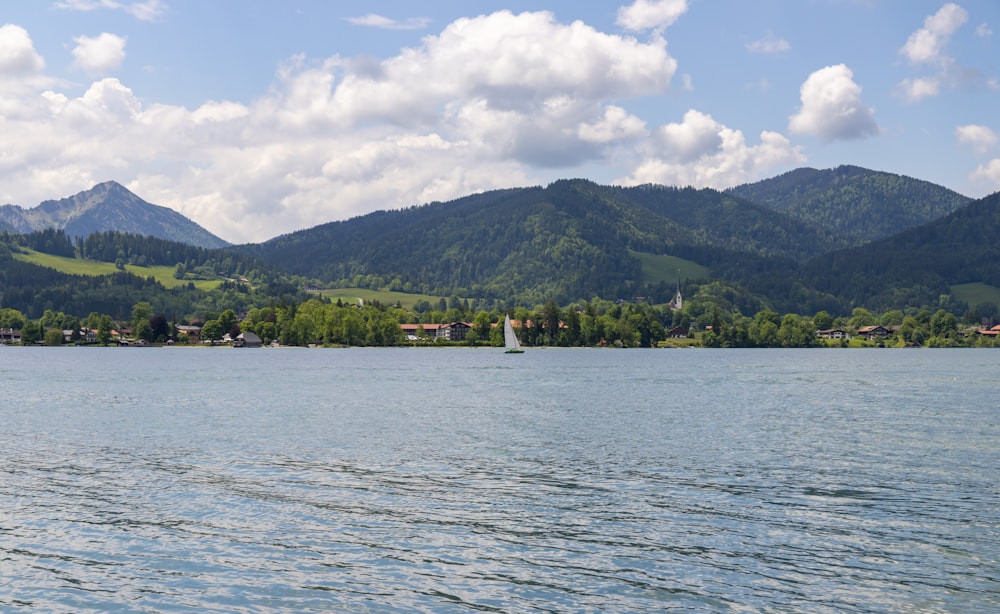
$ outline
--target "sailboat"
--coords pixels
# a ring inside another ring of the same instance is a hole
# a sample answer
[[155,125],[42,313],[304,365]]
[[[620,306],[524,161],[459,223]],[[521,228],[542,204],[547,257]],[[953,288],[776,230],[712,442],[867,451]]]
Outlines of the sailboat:
[[506,351],[505,353],[524,353],[524,352],[514,332],[509,315],[505,315],[504,326],[504,336]]

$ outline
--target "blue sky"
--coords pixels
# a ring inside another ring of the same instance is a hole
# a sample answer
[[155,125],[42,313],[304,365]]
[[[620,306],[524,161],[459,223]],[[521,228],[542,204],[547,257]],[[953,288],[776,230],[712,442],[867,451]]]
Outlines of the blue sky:
[[261,241],[283,233],[380,209],[394,209],[496,188],[546,184],[558,178],[583,177],[607,184],[659,183],[724,189],[803,167],[828,168],[848,163],[925,179],[977,198],[1000,189],[1000,2],[993,0],[934,1],[914,0],[638,0],[634,2],[366,2],[215,0],[54,0],[3,4],[0,26],[0,202],[29,207],[116,179],[150,202],[174,208],[230,242]]

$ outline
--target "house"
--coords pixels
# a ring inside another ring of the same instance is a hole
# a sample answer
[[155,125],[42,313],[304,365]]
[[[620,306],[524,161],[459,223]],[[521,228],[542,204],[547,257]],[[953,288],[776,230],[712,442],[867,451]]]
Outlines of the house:
[[175,325],[178,336],[182,336],[186,335],[189,342],[194,343],[199,343],[201,339],[200,338],[202,327],[193,325]]
[[400,326],[408,341],[417,341],[420,337],[416,334],[421,327],[424,333],[424,337],[435,339],[441,339],[449,341],[462,341],[466,339],[468,332],[472,327],[472,323],[462,322],[454,322],[445,324],[430,323],[418,324],[401,324]]
[[0,343],[7,344],[9,343],[14,344],[18,344],[22,343],[22,336],[21,331],[10,328],[0,328]]
[[1000,325],[996,325],[988,329],[984,328],[977,329],[976,333],[981,336],[994,337],[1000,337]]
[[465,340],[469,331],[472,327],[472,323],[462,322],[453,322],[439,327],[437,333],[437,338],[443,338],[449,341],[461,341]]
[[865,326],[858,329],[857,335],[862,338],[869,341],[877,339],[883,339],[888,336],[891,332],[889,329],[880,325],[875,325],[871,326]]
[[245,331],[238,335],[232,343],[233,347],[259,348],[263,346],[263,340],[257,335],[250,331]]
[[[401,324],[400,326],[408,341],[416,341],[422,338],[436,338],[439,328],[445,325],[433,323],[427,323],[423,324]],[[422,329],[424,334],[421,336],[417,334]]]
[[835,328],[834,329],[818,330],[816,332],[817,336],[824,339],[847,339],[851,337],[843,329]]
[[679,325],[671,328],[666,332],[668,338],[687,338],[689,334],[688,328]]

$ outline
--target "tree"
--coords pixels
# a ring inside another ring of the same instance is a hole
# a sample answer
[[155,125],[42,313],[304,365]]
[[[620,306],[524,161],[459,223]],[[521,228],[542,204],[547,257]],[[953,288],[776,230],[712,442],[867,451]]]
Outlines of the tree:
[[151,328],[150,321],[154,314],[152,306],[147,301],[142,301],[135,304],[132,309],[130,324],[132,331],[132,336],[137,339],[144,339],[151,342]]
[[794,314],[787,314],[782,318],[780,328],[777,335],[782,347],[809,347],[816,344],[815,327],[813,321]]
[[748,328],[748,332],[750,341],[753,345],[761,347],[776,347],[781,345],[777,335],[781,321],[778,313],[768,309],[763,309],[757,312]]
[[[230,333],[234,338],[239,335],[238,322],[238,318],[235,312],[231,309],[226,308],[219,316],[218,319],[222,327],[224,332],[223,334]],[[233,331],[237,334],[232,335]]]
[[0,328],[19,329],[24,327],[26,320],[25,316],[20,311],[9,308],[0,309]]
[[939,309],[930,319],[930,332],[933,337],[949,338],[954,336],[957,330],[958,321],[955,315],[943,309]]
[[868,310],[861,307],[857,307],[852,310],[852,316],[848,322],[848,325],[855,330],[867,326],[875,325],[877,323],[875,316]]
[[823,310],[818,312],[817,312],[813,318],[813,324],[817,330],[828,330],[834,327],[834,319],[827,311]]
[[64,341],[62,329],[56,328],[49,328],[44,335],[44,344],[48,346],[54,346],[61,345]]
[[544,336],[546,345],[555,345],[558,339],[559,329],[559,325],[561,318],[561,311],[557,303],[552,300],[548,300],[544,305],[542,311],[542,325],[544,332]]
[[222,326],[219,320],[211,320],[204,323],[202,327],[201,334],[202,339],[207,340],[214,344],[216,342],[222,339],[224,334]]
[[164,342],[169,338],[171,330],[169,324],[164,314],[158,314],[149,320],[150,328],[149,334],[150,338],[149,341]]
[[476,336],[476,340],[485,340],[489,339],[492,328],[490,314],[484,311],[480,311],[474,315],[472,330],[469,332],[475,332]]
[[42,340],[44,335],[44,329],[35,322],[30,320],[24,324],[22,331],[22,343],[25,345],[32,344]]

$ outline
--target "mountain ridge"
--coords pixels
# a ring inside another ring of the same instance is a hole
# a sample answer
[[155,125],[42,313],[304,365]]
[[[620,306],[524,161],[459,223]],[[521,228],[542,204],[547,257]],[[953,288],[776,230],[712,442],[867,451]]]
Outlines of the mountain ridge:
[[[1000,256],[990,241],[1000,230],[1000,208],[995,195],[962,205],[949,214],[881,239],[848,239],[832,228],[816,225],[729,192],[653,185],[626,187],[601,185],[587,179],[562,179],[545,186],[501,189],[395,210],[383,210],[282,235],[261,243],[233,246],[209,258],[222,265],[228,256],[247,255],[300,287],[360,287],[438,296],[463,296],[493,304],[539,304],[552,299],[563,304],[597,297],[615,299],[641,296],[655,303],[669,301],[679,283],[723,282],[783,312],[848,311],[856,305],[942,306],[953,285],[979,283],[1000,288],[1000,280],[992,266]],[[867,176],[857,189],[885,195],[881,180],[894,182],[892,208],[930,214],[934,209],[922,205],[947,189],[925,182],[856,167],[837,167],[847,183]],[[125,258],[178,266],[178,275],[199,266],[201,257],[177,259],[181,249],[162,249],[155,255],[132,237]],[[112,182],[77,198],[112,203],[105,193],[126,190]],[[120,248],[83,251],[78,243],[76,250],[83,257],[116,258]],[[823,177],[829,172],[803,168],[797,175]],[[833,201],[820,199],[817,206],[837,210]],[[884,199],[871,198],[880,207],[889,206]],[[877,207],[868,223],[880,219]]]
[[22,233],[51,229],[63,230],[70,237],[85,237],[96,232],[115,231],[155,237],[207,248],[222,248],[230,244],[183,215],[169,208],[147,202],[115,181],[106,181],[86,190],[62,199],[44,201],[35,207],[26,209],[16,205],[0,206],[0,229]]
[[798,168],[770,178],[730,188],[724,191],[788,215],[818,228],[826,229],[842,237],[851,245],[860,245],[866,242],[881,239],[945,216],[970,203],[973,199],[946,188],[921,179],[849,165],[842,165],[831,169]]

